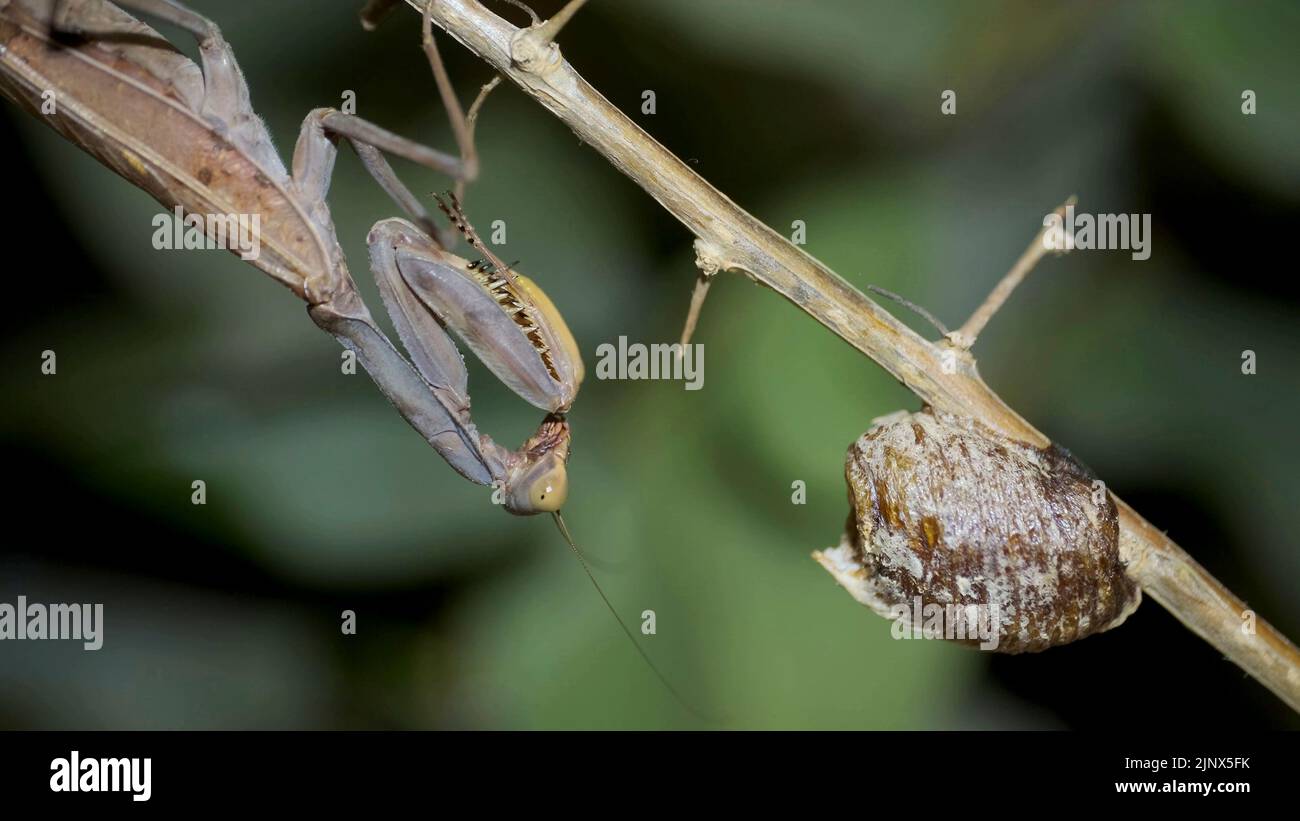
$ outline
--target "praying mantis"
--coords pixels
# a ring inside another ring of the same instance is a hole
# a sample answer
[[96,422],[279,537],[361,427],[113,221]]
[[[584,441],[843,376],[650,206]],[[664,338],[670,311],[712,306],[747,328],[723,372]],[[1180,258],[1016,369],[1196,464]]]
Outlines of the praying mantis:
[[[438,204],[484,259],[471,261],[456,255],[423,206],[393,172],[385,152],[452,176],[460,187],[478,175],[471,127],[446,77],[425,15],[424,46],[458,143],[459,156],[451,156],[403,138],[353,115],[327,108],[314,109],[303,122],[290,169],[278,158],[264,124],[251,107],[248,88],[232,51],[213,22],[169,0],[0,0],[0,93],[45,120],[62,135],[162,203],[189,213],[254,214],[260,219],[262,253],[251,263],[305,300],[312,320],[354,353],[386,398],[462,477],[496,489],[495,498],[512,514],[558,513],[566,499],[570,429],[564,415],[572,405],[584,374],[579,348],[558,310],[538,285],[501,262],[478,237],[452,193]],[[409,361],[375,324],[348,271],[325,201],[340,139],[348,142],[375,180],[409,216],[378,221],[368,235],[371,268]],[[478,431],[471,417],[466,367],[448,328],[511,390],[548,414],[519,450],[508,450]],[[199,41],[202,70],[151,29],[124,12],[124,7],[185,29]]]
[[[571,433],[566,417],[585,374],[579,348],[558,310],[539,285],[496,258],[469,223],[454,191],[436,202],[480,258],[470,261],[448,250],[456,233],[440,231],[430,214],[392,170],[386,152],[453,177],[458,192],[479,173],[472,131],[479,106],[497,82],[488,83],[466,116],[457,99],[432,37],[431,0],[425,6],[422,44],[457,142],[458,157],[421,145],[351,114],[325,107],[311,111],[302,125],[289,169],[276,153],[265,125],[252,109],[248,88],[230,47],[212,21],[171,0],[0,0],[0,93],[42,119],[70,141],[166,206],[192,214],[257,215],[261,253],[249,261],[306,302],[311,320],[355,354],[380,391],[457,473],[472,482],[493,487],[494,497],[509,513],[524,516],[549,512],[603,602],[650,670],[682,705],[698,715],[655,665],[597,582],[559,512],[567,499],[567,467]],[[340,140],[347,140],[371,176],[409,217],[379,220],[367,235],[370,265],[384,304],[409,359],[382,333],[359,294],[347,268],[325,200]],[[449,329],[513,392],[548,414],[518,450],[509,450],[478,431],[471,417],[467,369]],[[201,70],[159,34],[122,10],[146,14],[190,32],[200,44]],[[392,2],[371,0],[361,15],[368,28],[376,23]]]

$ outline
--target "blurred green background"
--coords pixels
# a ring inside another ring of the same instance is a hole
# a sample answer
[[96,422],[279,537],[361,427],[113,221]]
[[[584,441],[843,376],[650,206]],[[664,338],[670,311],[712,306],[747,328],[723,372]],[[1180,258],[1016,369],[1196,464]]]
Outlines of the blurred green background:
[[[1047,260],[990,325],[976,349],[985,381],[1287,634],[1300,637],[1296,407],[1300,378],[1295,267],[1283,249],[1300,216],[1300,8],[1293,3],[1163,2],[1122,3],[602,0],[587,7],[561,37],[566,56],[604,94],[733,199],[782,232],[804,219],[808,250],[857,286],[886,286],[958,325],[1025,248],[1046,212],[1076,193],[1083,211],[1153,214],[1151,260],[1095,250]],[[638,660],[547,520],[511,518],[451,471],[360,376],[340,375],[338,345],[315,328],[293,296],[227,252],[157,252],[149,244],[156,204],[8,103],[0,105],[8,243],[2,416],[8,534],[0,551],[0,600],[104,602],[105,648],[92,654],[69,642],[0,643],[0,727],[28,728],[698,728]],[[479,227],[506,220],[505,256],[544,284],[579,340],[590,374],[575,406],[569,523],[589,552],[624,565],[601,579],[626,620],[657,611],[646,649],[692,702],[738,728],[1300,727],[1295,715],[1149,600],[1121,629],[1037,656],[997,657],[938,642],[891,641],[888,623],[853,602],[808,555],[838,540],[846,512],[843,453],[874,416],[919,403],[875,365],[771,292],[726,275],[714,286],[696,339],[705,345],[705,389],[687,393],[680,383],[595,380],[595,349],[601,342],[676,340],[694,279],[691,236],[636,187],[513,86],[490,98],[478,131],[484,172],[466,204]],[[193,2],[224,28],[286,162],[304,114],[355,90],[359,115],[436,146],[452,145],[419,44],[417,16],[404,10],[373,35],[360,30],[356,1]],[[379,312],[363,244],[370,224],[398,212],[343,150],[329,201],[356,281]],[[539,414],[470,362],[478,426],[513,447],[535,427]],[[444,36],[443,53],[466,103],[491,72]],[[421,196],[448,181],[399,162],[396,168]],[[58,352],[58,376],[39,375],[43,349]],[[942,90],[957,91],[957,116],[939,115]],[[341,610],[357,612],[358,635],[340,635]],[[207,505],[189,504],[193,479],[207,481]],[[1242,350],[1258,353],[1258,375],[1241,375]],[[1258,115],[1242,116],[1242,90],[1257,92]],[[807,482],[807,505],[790,504],[793,481]],[[640,114],[645,89],[656,91],[656,113]],[[191,56],[197,49],[173,29],[160,27]]]

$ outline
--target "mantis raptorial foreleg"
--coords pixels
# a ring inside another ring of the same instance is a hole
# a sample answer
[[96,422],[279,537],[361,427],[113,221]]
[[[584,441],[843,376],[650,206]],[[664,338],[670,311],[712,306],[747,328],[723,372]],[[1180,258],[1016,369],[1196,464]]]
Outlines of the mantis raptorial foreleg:
[[[557,414],[569,409],[584,372],[571,334],[545,295],[525,277],[519,276],[517,289],[501,270],[487,270],[487,263],[467,261],[444,250],[407,221],[392,219],[377,223],[369,237],[373,273],[398,332],[423,377],[452,403],[461,403],[468,420],[468,399],[463,361],[441,326],[448,325],[507,386],[536,406]],[[481,458],[502,482],[505,507],[514,512],[557,511],[566,499],[567,423],[554,414],[524,449],[525,459],[516,454],[499,455],[485,448]],[[498,465],[487,464],[494,456],[502,460]]]

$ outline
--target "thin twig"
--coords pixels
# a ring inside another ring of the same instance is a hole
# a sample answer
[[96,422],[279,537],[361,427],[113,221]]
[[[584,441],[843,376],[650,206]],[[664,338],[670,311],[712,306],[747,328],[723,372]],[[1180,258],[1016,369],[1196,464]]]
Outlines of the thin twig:
[[[773,289],[883,367],[920,398],[938,410],[974,418],[1005,435],[1045,448],[1050,441],[1011,409],[980,380],[973,357],[950,342],[930,344],[829,269],[733,203],[611,104],[562,59],[553,43],[540,53],[525,33],[472,0],[439,0],[432,13],[437,24],[558,117],[580,138],[649,193],[696,236],[696,249],[706,248],[720,270],[738,271]],[[1153,598],[1290,705],[1300,712],[1300,649],[1260,618],[1252,636],[1241,631],[1246,606],[1174,543],[1119,499],[1122,556],[1130,573]],[[942,367],[956,353],[957,367]],[[419,0],[406,0],[420,10]]]
[[473,144],[477,121],[481,109],[487,97],[501,82],[501,75],[496,75],[488,83],[481,87],[480,92],[470,107],[467,117],[467,129],[469,134],[470,142]]
[[692,295],[689,309],[682,333],[680,343],[681,348],[678,353],[679,358],[683,356],[686,348],[694,334],[700,314],[713,278],[702,273],[697,279]]
[[[1014,290],[1026,277],[1042,257],[1050,250],[1044,242],[1044,238],[1049,228],[1045,224],[1012,268],[995,287],[985,301],[955,333],[954,343],[967,351],[972,347],[983,328],[1009,297]],[[1053,213],[1060,219],[1065,219],[1066,208],[1071,207],[1077,203],[1077,197],[1072,196]],[[1071,247],[1067,243],[1066,250]]]
[[[482,107],[488,96],[501,82],[501,77],[499,74],[481,88],[479,93],[469,108],[466,118],[466,128],[469,145],[477,145],[475,140],[477,121]],[[456,198],[463,203],[465,199],[465,192],[466,182],[463,178],[459,178],[455,181],[454,188]]]
[[557,14],[538,27],[537,33],[547,41],[553,41],[560,31],[585,4],[588,0],[570,0]]

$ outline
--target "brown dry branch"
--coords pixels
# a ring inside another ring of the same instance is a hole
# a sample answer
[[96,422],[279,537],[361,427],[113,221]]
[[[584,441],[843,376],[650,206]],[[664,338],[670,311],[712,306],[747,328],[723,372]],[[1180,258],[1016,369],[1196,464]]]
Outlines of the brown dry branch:
[[[927,341],[814,258],[747,213],[682,162],[595,90],[563,59],[545,24],[520,29],[473,0],[437,0],[431,13],[436,24],[566,124],[579,137],[650,194],[694,235],[698,265],[707,276],[719,271],[736,271],[777,292],[891,373],[924,402],[941,411],[972,417],[1008,436],[1042,448],[1050,440],[1012,410],[980,379],[973,356],[956,340]],[[1300,711],[1300,650],[1267,622],[1257,619],[1253,635],[1246,628],[1248,607],[1171,540],[1119,498],[1120,546],[1127,573],[1151,596],[1193,631],[1270,689],[1296,711]],[[1015,268],[1010,276],[1024,277],[1028,264]],[[405,0],[423,13],[424,0]],[[982,326],[987,317],[978,312],[972,322]],[[994,293],[998,305],[1007,295]],[[1030,250],[1028,263],[1040,253]]]

